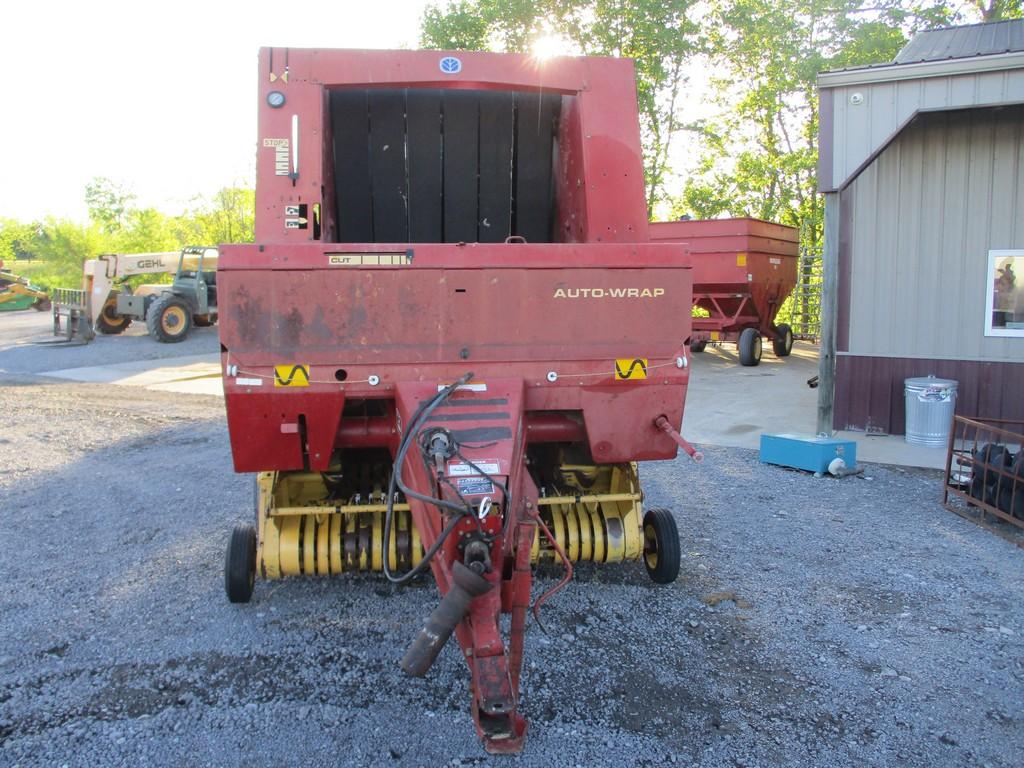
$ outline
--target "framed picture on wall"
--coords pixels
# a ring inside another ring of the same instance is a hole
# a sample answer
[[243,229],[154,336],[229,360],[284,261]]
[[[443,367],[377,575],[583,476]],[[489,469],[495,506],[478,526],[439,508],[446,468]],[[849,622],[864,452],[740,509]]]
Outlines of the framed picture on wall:
[[988,264],[985,336],[993,336],[1024,337],[1024,250],[990,250]]

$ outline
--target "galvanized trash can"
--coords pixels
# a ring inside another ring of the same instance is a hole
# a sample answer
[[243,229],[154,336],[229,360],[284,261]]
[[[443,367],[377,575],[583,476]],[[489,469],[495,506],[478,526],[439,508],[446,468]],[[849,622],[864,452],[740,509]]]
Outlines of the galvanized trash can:
[[958,384],[957,380],[941,379],[930,375],[926,377],[910,378],[905,379],[905,439],[907,443],[931,447],[947,447],[950,430],[953,421]]

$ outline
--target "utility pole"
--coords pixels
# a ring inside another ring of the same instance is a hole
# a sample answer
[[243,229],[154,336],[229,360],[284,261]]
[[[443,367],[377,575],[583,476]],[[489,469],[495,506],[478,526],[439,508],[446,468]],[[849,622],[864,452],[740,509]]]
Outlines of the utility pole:
[[825,202],[824,213],[824,242],[822,260],[823,275],[822,279],[819,377],[816,433],[832,436],[834,408],[837,306],[838,302],[839,208],[839,192],[824,193]]

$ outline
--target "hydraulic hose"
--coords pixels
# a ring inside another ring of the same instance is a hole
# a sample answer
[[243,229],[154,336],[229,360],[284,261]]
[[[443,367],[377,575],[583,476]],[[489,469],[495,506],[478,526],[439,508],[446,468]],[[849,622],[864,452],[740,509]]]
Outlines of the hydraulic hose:
[[[393,465],[388,491],[383,536],[384,542],[382,564],[385,577],[392,583],[401,585],[408,583],[425,571],[431,560],[457,525],[463,516],[473,513],[470,508],[413,491],[407,487],[401,478],[402,467],[409,448],[425,421],[436,408],[461,386],[472,379],[474,373],[468,372],[459,379],[438,392],[435,396],[420,404],[413,416],[400,443]],[[437,539],[425,553],[423,558],[417,566],[401,576],[397,576],[391,571],[389,557],[391,528],[393,519],[393,506],[397,487],[408,497],[414,498],[444,509],[448,509],[457,513],[445,527]]]

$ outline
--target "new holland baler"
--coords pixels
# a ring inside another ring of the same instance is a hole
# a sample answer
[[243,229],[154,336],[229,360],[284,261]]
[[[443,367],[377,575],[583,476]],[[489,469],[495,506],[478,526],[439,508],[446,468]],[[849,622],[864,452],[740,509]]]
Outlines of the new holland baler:
[[[517,710],[524,632],[531,601],[535,611],[548,595],[531,600],[533,563],[570,563],[643,561],[654,582],[674,582],[679,570],[679,535],[670,511],[643,510],[637,460],[673,459],[679,445],[695,453],[679,434],[688,380],[691,278],[683,245],[649,243],[632,62],[605,58],[561,58],[543,63],[525,56],[470,53],[262,49],[260,56],[256,244],[223,246],[218,272],[225,397],[235,470],[257,473],[256,524],[235,527],[228,548],[224,581],[231,601],[249,601],[255,580],[379,570],[398,585],[431,571],[442,598],[400,663],[406,674],[424,675],[453,632],[471,672],[471,711],[487,750],[519,752],[527,725]],[[500,629],[502,613],[511,614],[507,638]]]

